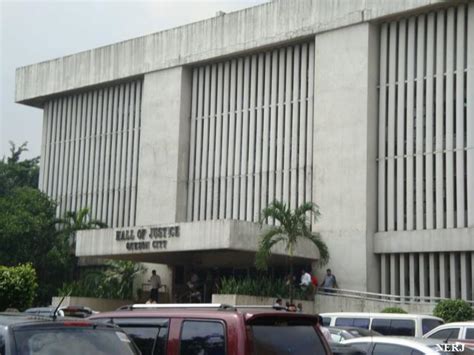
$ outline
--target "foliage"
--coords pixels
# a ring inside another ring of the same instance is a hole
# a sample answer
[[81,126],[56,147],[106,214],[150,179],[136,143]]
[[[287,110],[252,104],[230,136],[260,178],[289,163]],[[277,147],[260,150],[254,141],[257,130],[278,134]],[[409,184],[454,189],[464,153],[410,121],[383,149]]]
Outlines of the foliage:
[[78,280],[63,284],[63,286],[59,291],[60,296],[68,295],[80,297],[90,297],[112,299],[126,299],[128,300],[133,298],[133,282],[136,277],[144,272],[145,268],[140,264],[129,261],[111,261],[106,261],[106,266],[102,269],[86,271]]
[[449,300],[443,300],[438,303],[435,307],[433,312],[434,316],[441,318],[447,323],[451,322],[468,321],[473,319],[473,311],[469,303],[463,300],[459,299],[451,299]]
[[[309,219],[312,215],[315,219],[320,215],[318,206],[312,203],[304,203],[293,210],[287,205],[279,201],[275,201],[262,210],[260,222],[261,227],[265,221],[271,218],[278,222],[276,226],[273,226],[267,229],[262,233],[255,261],[257,269],[265,271],[274,246],[280,243],[284,243],[289,259],[290,275],[293,275],[293,255],[299,241],[306,239],[313,243],[318,249],[320,253],[320,264],[323,265],[329,261],[329,253],[327,245],[323,242],[318,232],[312,232],[310,228],[311,224]],[[292,301],[292,286],[291,282],[289,287],[290,297]]]
[[27,159],[20,161],[21,154],[28,150],[26,142],[17,148],[13,142],[10,142],[11,147],[10,151],[12,155],[6,159],[4,157],[0,162],[0,196],[4,196],[15,188],[28,186],[27,187],[37,188],[39,175],[39,156],[32,159]]
[[0,312],[8,308],[15,308],[21,310],[23,310],[31,306],[36,295],[36,292],[38,287],[36,275],[36,271],[31,264],[25,264],[13,267],[0,266]]
[[58,287],[67,279],[68,271],[71,266],[71,259],[67,247],[57,233],[54,225],[56,205],[48,196],[37,189],[38,173],[38,158],[27,160],[20,160],[22,152],[26,151],[26,143],[17,149],[12,143],[11,155],[8,159],[0,161],[0,246],[0,265],[15,266],[21,263],[31,263],[36,272],[39,286],[35,304],[49,304]]
[[[252,296],[289,298],[290,296],[289,289],[284,280],[262,276],[257,278],[252,278],[248,277],[244,278],[236,278],[230,277],[221,279],[220,287],[218,289],[218,294],[233,294],[248,295]],[[305,299],[305,292],[297,288],[294,292],[293,296],[298,299]]]
[[386,307],[380,312],[383,313],[391,313],[402,314],[406,314],[409,312],[407,312],[403,309],[399,307]]

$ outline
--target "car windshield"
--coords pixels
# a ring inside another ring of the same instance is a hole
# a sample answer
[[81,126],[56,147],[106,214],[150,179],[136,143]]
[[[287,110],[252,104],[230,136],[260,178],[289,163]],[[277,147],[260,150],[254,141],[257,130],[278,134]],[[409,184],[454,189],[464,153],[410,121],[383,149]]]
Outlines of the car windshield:
[[322,354],[326,353],[324,346],[312,323],[304,320],[272,319],[261,319],[252,323],[251,327],[253,339],[254,351],[256,355],[263,355],[270,354],[274,355],[293,354]]
[[87,354],[104,355],[108,354],[121,355],[134,355],[138,354],[134,346],[130,341],[126,334],[115,329],[96,329],[76,327],[65,327],[63,328],[56,327],[52,328],[42,329],[33,328],[15,330],[15,336],[17,351],[18,354],[41,355],[66,354],[71,355],[82,355]]

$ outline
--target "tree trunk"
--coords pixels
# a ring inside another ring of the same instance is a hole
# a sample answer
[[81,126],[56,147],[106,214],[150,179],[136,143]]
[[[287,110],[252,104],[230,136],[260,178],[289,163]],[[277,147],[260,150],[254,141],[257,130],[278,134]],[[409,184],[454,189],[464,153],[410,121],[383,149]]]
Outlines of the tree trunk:
[[293,258],[291,254],[290,257],[290,261],[289,259],[290,269],[290,280],[289,288],[290,300],[290,304],[294,303],[293,302],[293,288],[294,284],[293,275]]

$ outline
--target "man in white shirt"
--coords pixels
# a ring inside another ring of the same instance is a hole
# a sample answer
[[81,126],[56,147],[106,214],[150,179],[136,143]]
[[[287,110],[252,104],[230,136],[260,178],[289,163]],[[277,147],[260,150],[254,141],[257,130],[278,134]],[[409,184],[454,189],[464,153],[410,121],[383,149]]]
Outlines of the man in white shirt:
[[303,269],[302,271],[301,269],[301,279],[300,286],[303,288],[308,288],[311,283],[311,275]]
[[158,303],[158,291],[161,286],[161,281],[160,276],[156,274],[156,270],[152,270],[152,275],[149,281],[151,285],[150,299]]

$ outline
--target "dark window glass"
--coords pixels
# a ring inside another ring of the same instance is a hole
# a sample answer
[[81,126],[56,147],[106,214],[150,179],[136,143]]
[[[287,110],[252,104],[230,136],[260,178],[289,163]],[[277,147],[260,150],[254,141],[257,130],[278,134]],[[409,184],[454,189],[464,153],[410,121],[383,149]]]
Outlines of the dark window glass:
[[474,328],[467,328],[466,331],[465,339],[474,340]]
[[389,335],[390,333],[390,319],[373,319],[371,329],[376,331],[382,334],[383,335]]
[[257,322],[254,322],[251,326],[254,351],[254,355],[268,355],[299,354],[303,355],[324,354],[326,353],[324,346],[315,328],[313,323],[305,320],[299,320],[277,319],[262,319]]
[[459,335],[460,328],[449,328],[447,329],[443,329],[436,332],[429,336],[429,338],[446,340],[447,339],[458,339]]
[[144,355],[162,355],[166,354],[166,349],[168,334],[168,319],[156,318],[137,318],[125,319],[115,318],[114,323],[120,326],[133,340],[142,353]]
[[180,354],[185,355],[222,355],[226,354],[225,337],[225,330],[224,325],[220,322],[198,321],[184,321],[182,327],[180,343]]
[[369,349],[371,345],[372,344],[367,342],[361,343],[363,342],[359,342],[357,343],[349,344],[353,347],[365,353],[368,353]]
[[19,354],[30,354],[41,355],[64,354],[73,355],[96,354],[130,355],[137,354],[132,343],[125,333],[116,329],[96,329],[70,326],[72,327],[49,327],[46,329],[37,328],[24,330],[20,329],[15,331],[16,351]]
[[0,354],[5,354],[5,338],[3,334],[1,332],[0,334]]
[[422,330],[423,334],[425,334],[435,328],[442,324],[444,324],[440,321],[435,319],[422,319]]
[[375,346],[372,354],[375,355],[411,355],[413,349],[404,346],[393,344],[375,344]]
[[354,320],[353,318],[337,318],[335,324],[335,326],[353,326]]
[[390,335],[410,336],[414,336],[415,334],[415,322],[412,320],[405,320],[399,319],[401,320],[392,320],[391,323]]
[[330,326],[331,318],[329,317],[323,317],[323,326]]
[[362,328],[366,329],[370,329],[369,328],[370,319],[366,318],[355,318],[353,324],[354,327]]

